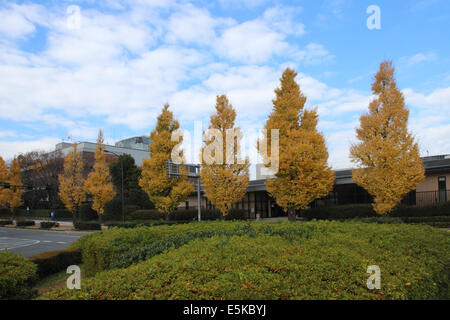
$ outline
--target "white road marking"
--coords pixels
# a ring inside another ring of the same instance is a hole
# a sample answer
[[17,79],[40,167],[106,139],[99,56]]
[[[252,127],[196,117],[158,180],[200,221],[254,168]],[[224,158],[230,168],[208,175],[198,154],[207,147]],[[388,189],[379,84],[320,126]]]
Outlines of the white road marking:
[[9,250],[17,248],[29,246],[37,244],[41,242],[38,240],[24,239],[12,238],[4,237],[0,237],[0,249],[5,249]]
[[57,242],[55,243],[62,244],[68,244],[65,242]]
[[51,243],[52,241],[47,240],[43,240],[42,242],[47,243]]

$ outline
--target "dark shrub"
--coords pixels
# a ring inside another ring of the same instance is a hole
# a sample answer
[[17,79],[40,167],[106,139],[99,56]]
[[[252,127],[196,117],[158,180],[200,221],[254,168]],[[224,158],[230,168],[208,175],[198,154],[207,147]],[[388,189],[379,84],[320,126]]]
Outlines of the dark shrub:
[[16,226],[19,227],[33,226],[35,225],[35,221],[31,220],[17,220],[16,222]]
[[131,213],[129,218],[133,220],[156,220],[165,219],[165,215],[157,210],[155,209],[152,209],[148,210],[137,210]]
[[248,214],[247,210],[243,209],[231,209],[228,214],[225,218],[227,220],[244,220],[248,218]]
[[173,224],[177,222],[166,221],[160,220],[156,220],[152,221],[127,221],[124,223],[121,221],[113,222],[109,222],[105,225],[109,228],[115,227],[126,228],[134,228],[140,226],[156,226],[164,224]]
[[37,267],[35,264],[24,258],[19,254],[15,254],[8,251],[0,251],[0,300],[5,299],[30,299],[33,294],[32,286],[33,286],[37,279],[36,275]]
[[0,217],[4,217],[8,218],[11,217],[10,211],[8,209],[0,208]]
[[81,264],[81,252],[77,250],[71,250],[59,250],[46,252],[38,254],[29,258],[29,260],[37,265],[37,273],[40,279],[55,273],[65,270],[68,266],[72,265]]
[[101,225],[97,222],[78,221],[74,223],[74,228],[78,230],[101,230]]
[[350,204],[352,205],[347,205],[327,206],[308,209],[301,211],[299,215],[304,218],[308,220],[317,219],[350,219],[362,217],[374,217],[378,216],[370,204]]
[[92,209],[90,204],[88,203],[84,203],[80,206],[79,211],[79,217],[78,217],[80,221],[88,221],[97,220],[98,218],[98,216],[95,210]]
[[59,223],[51,221],[44,221],[40,222],[40,228],[43,229],[49,229],[53,227],[58,227],[59,225]]
[[450,202],[444,202],[442,203],[438,203],[428,206],[418,207],[420,206],[411,206],[399,205],[388,215],[392,216],[403,217],[414,217],[437,216],[450,216]]
[[122,203],[120,198],[116,196],[115,198],[105,204],[104,210],[103,221],[117,221],[122,219]]
[[13,224],[13,221],[11,220],[0,220],[0,226],[8,225]]

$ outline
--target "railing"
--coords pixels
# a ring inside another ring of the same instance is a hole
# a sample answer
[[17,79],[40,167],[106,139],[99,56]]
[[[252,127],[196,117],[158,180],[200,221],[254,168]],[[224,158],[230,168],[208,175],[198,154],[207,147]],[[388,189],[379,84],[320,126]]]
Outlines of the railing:
[[425,206],[443,202],[450,201],[450,190],[438,190],[434,191],[430,191],[416,192],[415,195],[415,202],[413,198],[409,203],[408,202],[408,197],[412,197],[414,196],[410,194],[409,193],[407,197],[405,197],[407,204],[417,205],[418,206]]
[[[312,207],[321,206],[328,206],[350,204],[357,204],[372,203],[372,198],[367,192],[331,192],[330,194],[323,198],[315,200],[311,205]],[[414,206],[426,206],[443,202],[450,201],[450,190],[437,190],[433,191],[420,191],[422,192],[413,191],[407,194],[402,200],[402,204]]]

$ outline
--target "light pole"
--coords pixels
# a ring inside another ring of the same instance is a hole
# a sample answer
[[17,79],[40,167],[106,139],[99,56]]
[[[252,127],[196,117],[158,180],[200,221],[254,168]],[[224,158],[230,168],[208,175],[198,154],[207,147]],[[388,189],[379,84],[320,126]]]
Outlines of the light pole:
[[115,155],[120,159],[121,169],[121,195],[122,213],[122,218],[124,224],[125,222],[124,203],[124,177],[123,162],[123,158],[120,158],[120,156],[122,156],[112,151],[106,150],[104,151]]

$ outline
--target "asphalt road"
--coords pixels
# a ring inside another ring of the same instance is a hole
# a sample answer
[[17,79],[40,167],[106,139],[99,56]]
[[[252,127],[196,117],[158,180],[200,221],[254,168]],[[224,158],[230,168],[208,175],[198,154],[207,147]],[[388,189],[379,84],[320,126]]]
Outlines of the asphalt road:
[[87,233],[73,232],[75,233],[52,231],[7,228],[0,227],[0,250],[8,249],[10,251],[22,254],[25,258],[36,254],[48,251],[65,249],[68,245]]

